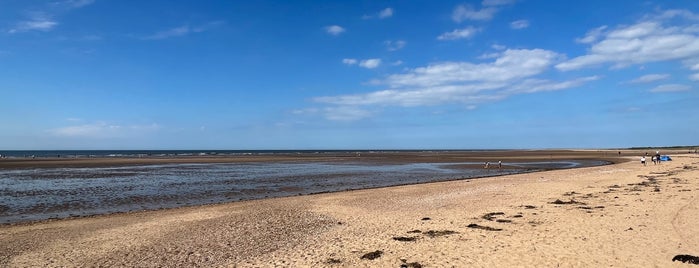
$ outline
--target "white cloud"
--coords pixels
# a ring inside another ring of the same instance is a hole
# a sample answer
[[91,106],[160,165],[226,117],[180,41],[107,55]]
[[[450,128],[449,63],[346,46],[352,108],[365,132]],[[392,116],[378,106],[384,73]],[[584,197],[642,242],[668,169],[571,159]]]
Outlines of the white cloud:
[[371,112],[357,107],[351,106],[339,106],[337,107],[328,107],[323,110],[323,113],[326,119],[336,121],[353,121],[369,117],[373,114]]
[[668,74],[647,74],[649,75],[644,75],[635,79],[634,79],[628,82],[630,83],[649,83],[666,79],[671,76]]
[[336,25],[330,25],[332,26],[327,26],[324,28],[327,33],[335,36],[339,35],[344,32],[346,31],[343,27]]
[[689,76],[690,81],[691,80],[695,81],[699,81],[699,73],[696,73]]
[[373,19],[377,18],[380,19],[384,19],[392,17],[394,13],[394,11],[392,8],[388,7],[376,13],[369,15],[365,15],[361,18],[366,20],[369,19]]
[[648,91],[650,92],[657,93],[672,92],[676,92],[687,91],[691,89],[691,87],[687,85],[677,84],[663,84],[665,85],[660,85]]
[[592,43],[598,40],[602,34],[605,29],[606,31],[607,27],[606,25],[591,30],[586,33],[585,37],[580,38],[576,39],[576,42],[581,43],[587,44]]
[[664,19],[645,20],[632,25],[620,26],[608,31],[603,32],[606,28],[601,27],[590,31],[585,37],[577,40],[578,42],[592,44],[586,55],[573,58],[556,66],[559,70],[566,71],[580,69],[603,64],[612,64],[611,68],[622,68],[630,65],[672,60],[689,61],[699,59],[699,35],[692,29],[699,28],[695,21],[679,20],[669,20],[669,18],[696,16],[688,11],[681,12],[677,11],[673,13],[664,12],[662,16],[657,16]]
[[63,4],[73,8],[78,8],[86,6],[94,3],[94,0],[66,0],[68,1],[60,2],[59,3],[59,4]]
[[189,26],[185,25],[186,26],[182,26],[174,28],[173,28],[163,31],[158,32],[152,35],[145,37],[144,39],[154,40],[163,39],[182,36],[189,34],[191,31]]
[[557,53],[543,49],[519,50],[508,49],[490,62],[477,64],[468,62],[444,62],[409,70],[404,73],[389,75],[374,85],[384,85],[388,89],[362,94],[319,97],[312,99],[316,102],[338,107],[387,106],[397,106],[408,107],[438,105],[453,103],[462,103],[468,106],[474,106],[481,103],[501,100],[515,94],[527,94],[545,91],[559,90],[581,86],[586,83],[600,78],[596,76],[578,78],[565,81],[551,81],[534,77],[550,69],[562,56]]
[[517,20],[510,23],[510,27],[513,29],[523,29],[529,27],[529,21],[527,20]]
[[68,137],[93,138],[115,138],[141,135],[159,130],[160,128],[159,124],[141,125],[131,125],[125,126],[113,124],[109,124],[105,122],[97,122],[95,123],[69,126],[52,129],[48,131],[50,133],[55,136]]
[[494,15],[499,9],[493,7],[489,7],[483,8],[479,10],[475,10],[472,6],[468,5],[458,5],[454,10],[452,14],[452,20],[459,23],[465,20],[488,20],[492,19]]
[[480,31],[480,29],[473,27],[467,27],[465,28],[452,30],[454,31],[444,33],[437,37],[438,40],[452,40],[469,38],[471,37],[476,33]]
[[515,0],[483,0],[482,3],[483,6],[498,6],[514,4]]
[[194,26],[194,27],[187,25],[182,26],[173,28],[158,32],[148,36],[147,36],[142,39],[149,40],[157,40],[185,36],[194,33],[198,33],[203,32],[209,30],[214,27],[215,27],[224,23],[223,21],[214,21],[198,26]]
[[393,9],[391,8],[388,8],[381,10],[378,15],[379,20],[380,19],[383,19],[388,18],[393,16]]
[[401,65],[404,63],[402,62],[404,61],[398,60],[394,62],[390,65],[397,66]]
[[373,69],[379,67],[382,61],[380,60],[382,59],[372,58],[374,59],[370,59],[362,60],[363,61],[359,62],[359,66],[369,69]]
[[358,60],[351,58],[346,58],[342,60],[342,63],[349,65],[354,65],[358,63]]
[[396,51],[401,49],[404,48],[407,43],[405,41],[401,40],[392,41],[388,40],[390,41],[385,41],[384,43],[386,46],[388,51]]
[[36,15],[31,19],[26,21],[22,21],[16,24],[12,29],[8,30],[8,33],[18,33],[30,31],[51,31],[54,27],[58,25],[58,22],[44,15]]

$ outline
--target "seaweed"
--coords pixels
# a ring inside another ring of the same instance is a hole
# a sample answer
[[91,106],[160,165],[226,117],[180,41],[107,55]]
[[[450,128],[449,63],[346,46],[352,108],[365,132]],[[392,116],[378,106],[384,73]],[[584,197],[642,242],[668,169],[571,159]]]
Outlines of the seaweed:
[[500,228],[496,228],[485,226],[484,226],[476,224],[470,224],[466,227],[470,228],[479,229],[490,231],[501,231],[504,230]]
[[365,259],[372,260],[379,258],[384,252],[380,250],[375,250],[377,251],[370,252],[365,254],[361,256],[361,259]]

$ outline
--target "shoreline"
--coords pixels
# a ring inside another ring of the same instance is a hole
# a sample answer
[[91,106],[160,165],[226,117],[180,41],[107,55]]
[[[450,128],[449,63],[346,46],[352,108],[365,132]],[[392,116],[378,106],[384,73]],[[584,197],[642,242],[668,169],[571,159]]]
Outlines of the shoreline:
[[699,232],[694,226],[699,214],[699,199],[695,196],[699,189],[699,158],[695,155],[673,155],[674,161],[643,167],[636,161],[596,167],[547,171],[473,180],[451,181],[280,198],[60,220],[0,227],[0,265],[12,267],[31,266],[224,266],[290,267],[309,266],[331,267],[366,266],[394,267],[405,264],[442,267],[487,266],[560,266],[686,267],[670,259],[679,254],[699,255]]
[[[632,150],[495,150],[491,151],[378,151],[355,153],[357,152],[332,152],[320,154],[311,153],[293,154],[286,153],[258,155],[196,156],[169,156],[161,157],[157,156],[135,157],[96,157],[76,158],[56,157],[24,158],[6,158],[0,159],[0,171],[6,169],[57,167],[113,167],[143,165],[168,164],[224,163],[288,162],[295,162],[334,161],[338,162],[351,161],[366,161],[378,163],[402,163],[431,162],[436,163],[455,162],[516,161],[536,161],[541,160],[584,159],[603,160],[615,163],[625,160],[628,156],[641,156],[644,151]],[[681,151],[674,151],[667,151],[666,153],[677,153]],[[622,152],[621,156],[616,154]]]
[[[613,162],[593,160],[587,153],[581,155],[559,155],[534,158],[530,155],[524,158],[517,151],[490,157],[507,158],[502,170],[495,165],[483,170],[483,164],[475,162],[452,163],[447,161],[470,159],[483,156],[472,152],[446,155],[442,153],[403,153],[399,155],[392,153],[376,153],[370,157],[359,159],[355,157],[315,157],[310,160],[305,157],[298,157],[288,162],[281,161],[289,156],[242,158],[222,158],[212,164],[211,158],[104,159],[90,159],[88,164],[99,165],[94,167],[72,167],[86,165],[85,160],[69,160],[63,159],[14,161],[7,166],[14,164],[35,164],[31,171],[22,172],[23,168],[5,169],[13,172],[9,177],[0,175],[0,179],[28,180],[25,187],[20,184],[0,184],[9,200],[0,203],[0,225],[8,225],[140,211],[149,211],[253,200],[381,188],[406,185],[417,185],[431,182],[469,180],[525,173],[611,164]],[[296,169],[297,164],[304,166],[310,163],[318,163],[312,165],[319,173],[289,173],[285,175],[265,174],[265,166],[275,169],[284,168]],[[450,172],[439,171],[427,172],[401,170],[400,165],[411,166],[411,164],[426,164],[425,168],[429,166],[440,167]],[[238,172],[250,172],[266,183],[256,184],[247,181],[243,178],[236,179]],[[231,164],[257,163],[250,167],[218,166],[219,162]],[[177,177],[178,172],[185,172],[182,181],[171,178],[172,174]],[[43,182],[51,182],[52,187],[36,188]],[[325,172],[320,170],[333,169],[334,165],[354,168],[343,168]],[[206,166],[187,166],[193,161]],[[208,180],[203,184],[197,185],[198,178]],[[154,160],[164,162],[157,164],[145,164]],[[132,189],[148,189],[147,192],[136,192]],[[582,160],[570,160],[574,157],[591,158]],[[443,163],[422,163],[417,161],[434,161]],[[130,165],[121,166],[126,160]],[[131,181],[127,187],[122,183]],[[514,162],[510,161],[536,161],[532,162]],[[111,183],[113,178],[119,183]],[[110,169],[118,166],[118,170]]]

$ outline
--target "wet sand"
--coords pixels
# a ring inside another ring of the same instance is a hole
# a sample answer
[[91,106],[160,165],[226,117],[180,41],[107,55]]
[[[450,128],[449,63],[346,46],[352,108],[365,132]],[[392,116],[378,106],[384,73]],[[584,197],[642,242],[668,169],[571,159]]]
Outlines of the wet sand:
[[551,171],[469,180],[433,183],[212,205],[146,212],[140,212],[23,224],[0,226],[0,266],[18,267],[31,266],[124,266],[157,267],[163,266],[248,267],[467,267],[475,266],[560,267],[688,267],[671,259],[679,255],[699,255],[699,232],[695,226],[699,213],[699,157],[695,155],[673,155],[673,161],[642,167],[635,156],[631,161],[607,166]]
[[263,162],[326,162],[333,161],[342,162],[358,160],[380,164],[385,163],[405,163],[486,162],[496,163],[497,161],[510,162],[544,161],[548,160],[587,159],[619,161],[618,152],[622,152],[621,156],[640,155],[642,151],[624,150],[619,151],[607,150],[505,150],[499,151],[384,151],[353,153],[327,153],[273,154],[222,156],[141,157],[137,158],[114,157],[76,158],[10,158],[0,159],[0,169],[56,167],[98,167],[188,163],[240,163]]

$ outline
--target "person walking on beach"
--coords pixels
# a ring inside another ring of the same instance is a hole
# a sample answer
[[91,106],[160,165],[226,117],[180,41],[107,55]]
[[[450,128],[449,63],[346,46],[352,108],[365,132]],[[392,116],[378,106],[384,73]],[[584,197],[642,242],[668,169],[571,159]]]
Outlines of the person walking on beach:
[[498,168],[501,169],[502,167],[502,162],[500,159],[498,162]]
[[642,163],[645,167],[646,165],[646,160],[645,156],[642,156],[641,159],[641,165]]
[[485,164],[484,168],[487,169],[489,168],[489,162],[486,161]]
[[653,155],[651,159],[654,165],[656,164],[656,157],[654,156]]

